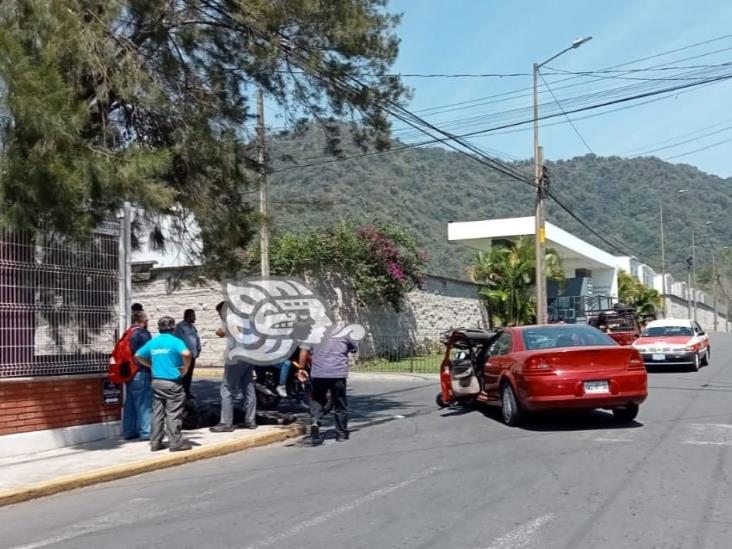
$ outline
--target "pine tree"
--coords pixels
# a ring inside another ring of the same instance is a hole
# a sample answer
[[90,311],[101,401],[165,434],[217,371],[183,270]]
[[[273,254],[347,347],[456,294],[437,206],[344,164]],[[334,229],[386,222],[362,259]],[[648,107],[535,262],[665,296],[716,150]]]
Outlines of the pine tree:
[[194,224],[203,242],[205,260],[234,269],[253,235],[256,219],[247,187],[255,183],[257,170],[251,144],[253,93],[259,86],[293,116],[325,117],[350,115],[360,123],[359,141],[386,147],[389,127],[379,103],[398,100],[406,93],[398,78],[386,73],[396,56],[398,41],[393,32],[399,18],[386,13],[384,0],[56,0],[4,0],[0,6],[0,88],[3,156],[0,180],[0,222],[13,227],[83,235],[130,199],[150,217],[173,216],[177,239],[186,240]]

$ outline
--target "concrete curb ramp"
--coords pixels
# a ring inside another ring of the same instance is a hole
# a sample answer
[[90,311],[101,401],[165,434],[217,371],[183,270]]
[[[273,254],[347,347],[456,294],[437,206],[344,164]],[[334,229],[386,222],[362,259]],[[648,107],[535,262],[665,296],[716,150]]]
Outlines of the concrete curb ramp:
[[62,492],[137,475],[148,472],[168,468],[187,463],[224,455],[251,448],[268,445],[304,434],[306,430],[305,426],[296,424],[261,433],[248,437],[194,448],[189,451],[167,454],[131,463],[94,470],[0,492],[0,507],[51,495]]

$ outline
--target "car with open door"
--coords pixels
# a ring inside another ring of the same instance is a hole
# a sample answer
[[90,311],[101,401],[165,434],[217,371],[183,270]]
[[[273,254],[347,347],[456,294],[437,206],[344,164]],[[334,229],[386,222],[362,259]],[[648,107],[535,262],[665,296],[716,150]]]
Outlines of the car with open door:
[[509,327],[490,332],[457,330],[446,341],[446,352],[440,369],[441,391],[437,403],[444,406],[454,402],[472,401],[501,407],[503,421],[509,425],[519,425],[526,413],[552,410],[609,409],[620,421],[630,421],[637,416],[640,404],[647,398],[647,375],[641,354],[632,347],[621,345],[596,328],[581,324],[557,324],[553,325]]
[[698,371],[699,367],[709,365],[711,354],[709,337],[697,321],[689,319],[661,319],[649,323],[632,345],[640,352],[647,367],[657,366],[668,367],[684,367],[692,371]]

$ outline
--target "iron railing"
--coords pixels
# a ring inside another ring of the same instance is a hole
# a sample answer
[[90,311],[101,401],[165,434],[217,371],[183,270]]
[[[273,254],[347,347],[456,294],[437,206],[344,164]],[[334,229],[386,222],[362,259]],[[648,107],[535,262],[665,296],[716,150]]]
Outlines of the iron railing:
[[353,366],[353,371],[368,372],[418,373],[437,373],[445,352],[445,347],[438,341],[426,340],[419,343],[400,337],[388,338],[380,338],[363,342],[359,346],[358,356]]
[[97,373],[106,371],[109,354],[114,346],[118,324],[119,254],[119,231],[116,224],[109,224],[81,242],[51,234],[28,234],[0,229],[0,378]]

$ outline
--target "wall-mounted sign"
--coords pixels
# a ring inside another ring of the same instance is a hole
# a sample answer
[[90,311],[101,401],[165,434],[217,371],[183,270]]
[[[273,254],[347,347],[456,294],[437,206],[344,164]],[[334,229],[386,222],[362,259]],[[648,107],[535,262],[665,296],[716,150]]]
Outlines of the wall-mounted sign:
[[104,380],[102,387],[102,391],[103,401],[105,405],[111,405],[120,404],[122,400],[122,395],[121,386],[112,382],[108,380]]

